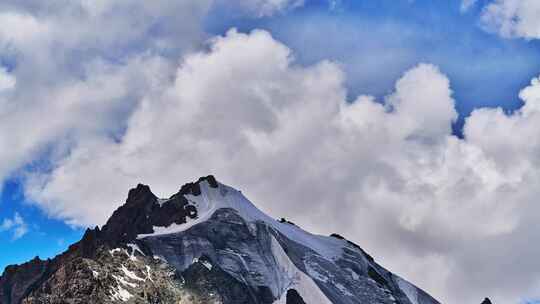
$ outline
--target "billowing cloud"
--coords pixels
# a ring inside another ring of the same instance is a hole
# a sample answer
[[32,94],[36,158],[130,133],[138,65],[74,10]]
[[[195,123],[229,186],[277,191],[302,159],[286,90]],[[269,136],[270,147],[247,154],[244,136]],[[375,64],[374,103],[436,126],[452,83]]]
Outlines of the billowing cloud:
[[[324,61],[310,66],[297,65],[290,50],[263,30],[245,34],[232,30],[224,36],[213,38],[207,51],[194,52],[186,56],[168,84],[143,95],[132,111],[121,137],[111,137],[91,134],[54,162],[52,171],[28,173],[27,194],[51,215],[77,225],[102,224],[110,213],[125,199],[126,189],[140,182],[149,183],[157,194],[165,196],[177,191],[181,183],[211,173],[224,182],[240,188],[262,208],[276,216],[287,215],[309,229],[326,233],[337,231],[360,243],[388,266],[426,288],[445,303],[475,302],[487,295],[499,302],[515,302],[525,294],[535,295],[539,274],[517,266],[525,255],[532,264],[537,250],[522,245],[537,234],[523,225],[534,225],[540,177],[540,164],[536,158],[540,144],[536,137],[540,123],[539,81],[535,79],[520,95],[526,104],[521,110],[509,115],[498,109],[482,109],[473,113],[466,122],[463,139],[452,136],[451,125],[456,116],[449,79],[434,65],[421,64],[408,71],[397,81],[393,92],[381,100],[365,95],[352,102],[346,101],[345,76],[338,64]],[[161,83],[161,75],[157,72],[148,74],[147,82]],[[505,290],[496,281],[501,273],[505,276]]]
[[[7,62],[10,67],[9,72],[0,65],[0,177],[2,181],[18,169],[44,157],[60,157],[75,142],[89,136],[115,135],[122,133],[131,112],[144,94],[168,84],[174,74],[174,67],[186,52],[201,48],[208,37],[203,28],[203,20],[208,12],[218,1],[211,0],[138,2],[129,0],[113,1],[7,1],[0,3],[0,23],[4,25],[0,30],[0,62]],[[246,0],[235,2],[235,7],[250,7],[249,13],[258,16],[268,15],[287,8],[302,5],[299,1],[267,0]],[[18,85],[14,90],[16,79]]]
[[0,181],[16,170],[41,157],[45,153],[60,153],[85,134],[115,134],[122,129],[130,111],[140,98],[141,92],[146,92],[159,85],[146,80],[154,72],[166,78],[168,66],[182,53],[198,45],[205,38],[200,23],[211,1],[154,1],[142,4],[129,1],[72,1],[68,2],[52,0],[46,3],[39,1],[5,1],[0,4],[0,23],[5,24],[0,31],[0,60],[8,62],[11,67],[9,73],[4,69],[0,70],[0,85],[3,89],[0,98]]
[[[540,39],[540,2],[535,0],[495,0],[487,5],[482,9],[481,22],[486,30],[495,32],[506,38]],[[462,8],[466,8],[476,1],[467,0],[463,0],[462,4]]]
[[24,220],[20,215],[19,213],[15,213],[13,217],[14,218],[6,218],[1,222],[0,227],[0,232],[4,232],[6,231],[11,233],[12,235],[12,240],[16,240],[20,238],[26,234],[29,231],[28,226]]

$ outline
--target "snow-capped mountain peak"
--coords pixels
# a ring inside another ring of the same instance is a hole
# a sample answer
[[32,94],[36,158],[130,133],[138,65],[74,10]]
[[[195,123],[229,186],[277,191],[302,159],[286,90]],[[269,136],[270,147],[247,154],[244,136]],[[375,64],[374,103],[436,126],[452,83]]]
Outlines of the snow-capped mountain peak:
[[[166,227],[154,226],[153,228],[154,232],[149,234],[140,234],[137,238],[142,238],[153,236],[183,232],[193,226],[208,220],[218,209],[232,209],[241,217],[246,221],[250,223],[261,222],[278,231],[293,241],[312,249],[323,257],[329,260],[333,260],[340,257],[342,253],[341,247],[345,246],[347,242],[343,240],[331,237],[315,235],[305,231],[295,225],[285,222],[279,222],[261,211],[238,190],[218,182],[214,183],[209,182],[206,178],[197,183],[200,193],[199,195],[189,194],[184,195],[190,205],[195,206],[197,216],[194,218],[187,217],[186,223],[178,224],[174,223]],[[163,204],[170,199],[158,199]]]
[[314,235],[289,222],[275,220],[262,212],[238,190],[220,183],[211,175],[181,187],[179,192],[166,199],[157,198],[146,185],[139,185],[130,191],[126,203],[116,210],[102,229],[87,230],[82,240],[71,246],[67,252],[49,261],[36,260],[32,264],[15,266],[0,279],[0,304],[28,303],[55,303],[54,299],[71,299],[73,303],[97,302],[102,303],[160,303],[283,304],[439,304],[436,300],[412,284],[381,267],[362,248],[336,234],[329,236]]

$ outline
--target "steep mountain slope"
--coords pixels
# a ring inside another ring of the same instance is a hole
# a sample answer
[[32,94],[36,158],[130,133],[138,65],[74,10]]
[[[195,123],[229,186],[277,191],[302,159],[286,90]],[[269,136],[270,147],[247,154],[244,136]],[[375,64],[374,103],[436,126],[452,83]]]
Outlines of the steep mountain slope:
[[81,241],[71,246],[67,252],[51,260],[43,261],[36,259],[26,264],[8,267],[0,280],[0,304],[28,303],[144,303],[303,304],[354,304],[358,303],[437,304],[436,300],[410,283],[383,268],[358,246],[337,235],[326,237],[311,234],[284,220],[276,221],[260,211],[237,190],[217,182],[214,177],[209,176],[183,186],[178,193],[167,199],[156,198],[148,186],[140,185],[130,191],[126,203],[115,211],[104,227],[87,231]]

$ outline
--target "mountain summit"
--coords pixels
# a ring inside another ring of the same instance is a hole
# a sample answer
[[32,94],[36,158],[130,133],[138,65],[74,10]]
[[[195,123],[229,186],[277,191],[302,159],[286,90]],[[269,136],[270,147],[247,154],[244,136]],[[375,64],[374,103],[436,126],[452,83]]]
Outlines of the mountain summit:
[[314,235],[285,220],[278,221],[261,212],[239,191],[220,183],[211,175],[181,187],[179,192],[166,199],[156,197],[145,184],[130,190],[125,204],[117,209],[102,228],[88,229],[81,240],[57,257],[44,261],[37,258],[25,264],[7,267],[0,280],[0,304],[104,303],[285,304],[439,304],[436,300],[423,291],[377,264],[374,259],[357,245],[336,234],[329,236]]

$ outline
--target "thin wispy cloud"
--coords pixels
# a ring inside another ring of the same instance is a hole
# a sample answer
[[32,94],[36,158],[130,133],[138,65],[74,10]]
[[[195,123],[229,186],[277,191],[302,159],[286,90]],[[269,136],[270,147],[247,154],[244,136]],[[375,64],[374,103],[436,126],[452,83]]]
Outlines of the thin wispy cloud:
[[28,233],[29,229],[28,225],[20,214],[16,212],[12,218],[6,218],[1,222],[0,227],[0,232],[6,232],[11,233],[12,237],[11,236],[12,240],[16,240],[22,237]]
[[[480,9],[482,10],[480,18],[481,26],[487,31],[496,33],[506,38],[540,39],[540,21],[538,17],[540,14],[540,2],[535,0],[495,0],[491,1],[486,1],[485,5]],[[475,0],[462,0],[461,8],[465,12],[480,1]]]
[[476,4],[477,0],[462,0],[461,7],[461,11],[464,12],[468,11],[472,6]]

